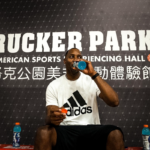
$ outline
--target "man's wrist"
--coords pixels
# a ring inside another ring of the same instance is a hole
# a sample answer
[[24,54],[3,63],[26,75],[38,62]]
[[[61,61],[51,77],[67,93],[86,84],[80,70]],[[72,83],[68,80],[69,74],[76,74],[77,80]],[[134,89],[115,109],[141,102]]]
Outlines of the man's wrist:
[[92,75],[92,79],[95,80],[95,78],[99,76],[99,74],[97,72],[93,77]]
[[91,79],[97,72],[95,70],[90,74]]

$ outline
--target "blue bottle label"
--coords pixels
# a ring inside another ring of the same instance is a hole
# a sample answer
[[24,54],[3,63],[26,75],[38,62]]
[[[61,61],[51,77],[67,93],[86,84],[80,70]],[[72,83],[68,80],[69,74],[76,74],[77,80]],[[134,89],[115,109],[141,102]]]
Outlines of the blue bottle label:
[[150,140],[150,136],[146,135],[142,135],[143,142],[143,146],[144,150],[149,150],[150,146],[149,142]]
[[20,132],[14,132],[13,135],[13,147],[19,147],[20,145]]

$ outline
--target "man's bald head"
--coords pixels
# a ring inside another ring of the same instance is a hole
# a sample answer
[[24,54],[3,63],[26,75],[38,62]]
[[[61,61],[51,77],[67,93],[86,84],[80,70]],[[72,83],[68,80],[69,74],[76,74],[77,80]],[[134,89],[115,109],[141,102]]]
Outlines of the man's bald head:
[[72,48],[68,50],[67,50],[65,54],[65,58],[66,58],[69,52],[73,50],[77,50],[81,53],[82,52],[78,49],[76,48]]

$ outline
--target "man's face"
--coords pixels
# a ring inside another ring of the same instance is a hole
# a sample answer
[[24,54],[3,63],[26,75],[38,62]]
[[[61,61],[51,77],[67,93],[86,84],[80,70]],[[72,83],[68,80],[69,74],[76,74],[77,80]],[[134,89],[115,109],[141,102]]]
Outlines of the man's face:
[[73,62],[76,61],[80,61],[82,59],[82,55],[80,51],[77,49],[72,49],[70,50],[69,50],[67,55],[65,59],[64,60],[64,64],[66,65],[66,69],[68,72],[72,72],[74,74],[78,73],[80,71],[73,69]]

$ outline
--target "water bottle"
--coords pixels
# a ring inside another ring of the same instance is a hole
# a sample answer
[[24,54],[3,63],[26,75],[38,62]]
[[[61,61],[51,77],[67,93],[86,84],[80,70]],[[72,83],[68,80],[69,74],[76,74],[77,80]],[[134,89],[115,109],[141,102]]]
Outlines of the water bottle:
[[14,127],[13,130],[13,147],[20,147],[20,134],[21,130],[20,123],[18,122],[16,122]]
[[150,139],[150,131],[148,127],[148,125],[144,125],[142,131],[143,147],[143,149],[146,150],[150,150],[150,143],[149,145]]
[[85,61],[76,61],[73,63],[73,67],[75,67],[81,70],[84,70],[85,69],[87,65]]

